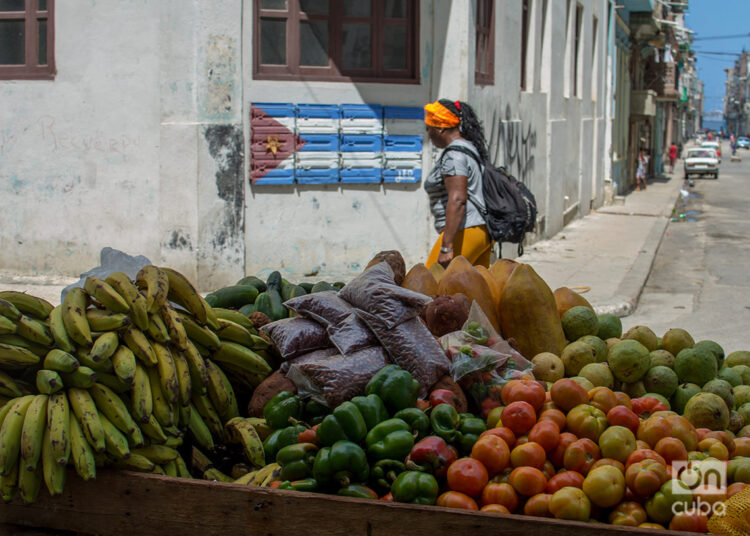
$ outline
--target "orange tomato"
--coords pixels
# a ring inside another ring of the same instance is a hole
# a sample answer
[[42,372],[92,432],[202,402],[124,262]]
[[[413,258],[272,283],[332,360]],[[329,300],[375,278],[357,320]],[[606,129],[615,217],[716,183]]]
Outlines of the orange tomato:
[[612,408],[607,414],[607,420],[610,426],[614,426],[616,425],[625,427],[635,434],[637,433],[640,422],[639,417],[630,409],[622,405],[619,405]]
[[635,463],[645,460],[650,459],[658,461],[666,466],[666,462],[662,456],[653,450],[649,449],[638,449],[631,454],[628,458],[625,464],[626,468]]
[[552,494],[565,487],[572,487],[581,488],[584,480],[584,476],[578,472],[566,470],[566,471],[557,474],[550,478],[546,487],[546,491],[548,494]]
[[546,460],[541,470],[547,479],[548,480],[553,477],[556,473],[556,469],[554,465],[551,461],[547,460]]
[[592,471],[597,468],[603,466],[612,466],[618,469],[624,474],[625,472],[625,467],[623,463],[617,460],[610,458],[602,458],[593,463],[589,471]]
[[584,475],[586,475],[595,461],[600,458],[600,450],[597,444],[587,438],[583,438],[575,441],[566,448],[563,460],[563,464],[566,469],[576,471]]
[[549,456],[550,459],[556,467],[563,467],[565,451],[567,447],[578,439],[574,434],[568,432],[564,432],[560,434],[558,445],[555,449]]
[[510,462],[513,467],[528,466],[541,469],[546,459],[546,451],[537,443],[531,441],[515,447],[510,454]]
[[507,444],[501,437],[494,435],[489,435],[481,438],[472,446],[471,457],[480,461],[487,471],[489,477],[493,477],[507,467],[510,460],[510,450]]
[[521,445],[522,445],[529,442],[529,438],[527,434],[525,434],[517,437],[514,447]]
[[631,400],[629,396],[625,393],[620,391],[616,391],[615,394],[618,404],[632,410]]
[[728,433],[724,431],[709,431],[702,439],[712,438],[713,439],[717,439],[723,443],[727,447],[728,453],[730,457],[734,457],[734,452],[736,449],[736,444],[734,438]]
[[617,505],[612,511],[609,516],[609,523],[615,525],[636,527],[647,521],[647,513],[641,504],[631,501],[626,501]]
[[642,523],[637,526],[640,528],[646,528],[658,530],[667,530],[665,529],[667,528],[660,524],[656,523],[646,522],[647,523]]
[[671,435],[671,425],[667,419],[668,418],[657,416],[651,416],[640,424],[636,434],[638,439],[647,442],[652,449],[660,439]]
[[478,497],[488,482],[488,474],[486,469],[482,463],[477,460],[472,458],[465,457],[457,460],[450,465],[447,472],[447,483],[450,490],[462,492],[471,497]]
[[733,457],[739,457],[737,456],[746,457],[750,457],[750,438],[743,437],[739,437],[734,439],[735,449],[733,453]]
[[637,450],[651,450],[651,446],[646,442],[641,440],[636,440],[636,444]]
[[553,494],[549,503],[549,508],[550,512],[555,518],[560,519],[584,521],[588,521],[591,513],[591,504],[587,496],[581,489],[572,487],[564,487]]
[[588,392],[588,403],[606,414],[618,404],[617,398],[614,392],[610,389],[603,386],[598,386]]
[[728,486],[726,494],[728,498],[748,487],[748,484],[740,482],[736,482]]
[[489,504],[482,507],[479,511],[486,512],[504,514],[509,514],[511,513],[506,507],[499,504]]
[[684,461],[688,459],[688,452],[682,441],[673,437],[666,437],[659,440],[655,446],[654,450],[663,457],[667,464],[672,465],[673,460]]
[[568,378],[564,378],[555,382],[550,389],[552,401],[561,409],[566,412],[571,410],[576,406],[588,402],[588,393],[585,388],[573,380]]
[[708,520],[707,515],[697,509],[688,509],[684,511],[677,513],[670,522],[669,527],[670,530],[706,533]]
[[528,402],[520,401],[516,401],[506,406],[503,410],[501,415],[501,419],[504,425],[509,428],[516,436],[525,434],[532,428],[536,421],[536,413],[533,407]]
[[541,420],[541,418],[532,428],[529,433],[529,440],[539,444],[547,452],[554,450],[559,442],[560,436],[560,430],[559,426],[554,420],[548,419]]
[[496,427],[487,430],[481,433],[479,437],[482,438],[488,435],[494,435],[499,437],[503,439],[509,447],[516,444],[516,436],[509,428],[505,427]]
[[649,497],[656,493],[665,482],[670,478],[666,466],[656,460],[650,459],[646,459],[628,466],[625,473],[625,478],[627,486],[636,494],[642,497]]
[[729,458],[729,451],[727,447],[721,440],[714,437],[708,437],[708,436],[699,442],[698,446],[698,450],[703,452],[709,456],[726,462]]
[[564,413],[558,409],[545,409],[539,416],[538,421],[540,422],[543,420],[551,420],[557,424],[560,431],[562,432],[566,425],[566,417]]
[[667,417],[667,419],[671,426],[671,432],[669,436],[681,440],[688,452],[695,449],[699,440],[697,432],[694,426],[684,417],[677,415],[671,415]]
[[517,401],[523,401],[528,403],[534,408],[535,412],[540,411],[546,399],[546,395],[544,387],[538,381],[524,380],[512,380],[504,386],[501,392],[501,397],[503,402],[506,406]]
[[706,428],[697,428],[696,431],[699,440],[703,439],[708,433],[711,433],[711,430]]
[[540,470],[532,467],[517,467],[510,473],[509,482],[518,494],[529,497],[537,494],[543,492],[547,482],[546,478]]
[[489,482],[482,491],[480,501],[482,505],[497,504],[504,506],[510,512],[515,511],[519,503],[518,495],[513,486],[507,483],[501,483]]
[[552,495],[547,493],[540,493],[533,496],[528,499],[524,506],[523,513],[526,515],[538,517],[553,517],[549,510],[549,503]]
[[478,508],[477,504],[474,499],[463,493],[456,491],[448,491],[441,494],[438,498],[436,504],[443,507],[463,509],[476,511]]

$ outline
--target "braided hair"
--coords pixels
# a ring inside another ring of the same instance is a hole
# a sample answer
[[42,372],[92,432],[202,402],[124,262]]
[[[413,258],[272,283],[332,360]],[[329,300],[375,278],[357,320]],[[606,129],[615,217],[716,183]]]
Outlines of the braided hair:
[[460,135],[474,145],[483,160],[488,160],[488,155],[487,146],[481,123],[470,105],[464,102],[458,101],[452,101],[448,99],[440,99],[438,102],[460,118],[459,129]]

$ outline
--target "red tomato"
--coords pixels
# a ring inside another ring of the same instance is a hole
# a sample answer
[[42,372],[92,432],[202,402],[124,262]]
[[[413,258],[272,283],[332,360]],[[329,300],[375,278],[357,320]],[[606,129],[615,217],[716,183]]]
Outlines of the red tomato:
[[541,470],[546,460],[546,451],[537,443],[531,441],[515,447],[510,454],[510,459],[512,467],[518,467],[525,466],[534,467]]
[[578,472],[566,470],[566,471],[557,474],[550,479],[549,480],[546,487],[546,492],[552,494],[565,487],[572,487],[581,488],[584,480],[584,476]]
[[512,380],[504,386],[501,392],[501,397],[503,402],[506,406],[517,401],[523,401],[528,403],[534,408],[535,412],[539,412],[546,400],[546,395],[544,387],[538,381],[524,380]]
[[691,532],[706,533],[708,520],[706,514],[697,509],[688,509],[684,511],[677,513],[672,519],[669,525],[670,530]]
[[616,426],[614,425],[622,426],[629,429],[636,435],[640,424],[640,420],[634,412],[625,406],[619,405],[611,409],[607,414],[607,420],[610,426]]
[[595,461],[600,458],[600,450],[596,443],[586,437],[575,441],[568,446],[565,451],[563,460],[563,464],[566,469],[576,471],[584,475],[586,475]]
[[626,468],[635,463],[648,459],[656,460],[666,466],[666,462],[663,457],[654,451],[649,449],[638,449],[631,454],[628,458],[625,464]]
[[450,490],[462,492],[471,497],[478,497],[488,482],[488,474],[486,469],[482,463],[475,459],[463,457],[457,460],[450,465],[447,472],[447,483]]
[[553,452],[548,455],[550,459],[556,467],[561,468],[564,464],[564,457],[565,451],[569,445],[578,440],[577,436],[569,432],[565,432],[560,435],[558,445]]
[[527,502],[525,503],[523,511],[525,515],[539,517],[553,517],[549,510],[549,505],[552,495],[545,493],[540,493],[529,498]]
[[509,482],[520,495],[529,496],[529,497],[543,492],[546,486],[547,480],[543,473],[538,469],[531,467],[517,467],[510,473]]
[[444,403],[451,405],[455,408],[457,403],[455,402],[456,396],[454,392],[448,389],[437,389],[430,392],[429,400],[431,407],[435,407],[439,404]]
[[528,402],[520,401],[516,401],[506,406],[502,411],[501,418],[503,425],[511,429],[516,436],[527,433],[534,425],[536,421],[536,414],[534,408]]
[[501,437],[494,435],[488,435],[479,439],[472,448],[471,457],[481,462],[486,469],[489,477],[492,477],[507,467],[510,460],[510,450],[507,444]]
[[519,501],[517,493],[513,487],[507,483],[500,483],[490,482],[484,488],[481,495],[481,504],[485,505],[494,504],[499,504],[505,507],[509,512],[513,512],[518,507]]
[[556,448],[560,439],[560,429],[558,425],[554,420],[548,419],[540,420],[532,428],[529,433],[529,440],[539,444],[545,451],[550,452]]
[[561,409],[566,412],[572,409],[576,406],[588,402],[588,393],[585,388],[573,380],[568,378],[564,378],[555,382],[550,389],[552,401]]
[[492,428],[485,431],[480,434],[480,439],[488,435],[494,435],[499,437],[503,439],[509,447],[515,445],[516,441],[516,436],[510,428],[504,427],[495,427],[497,428]]

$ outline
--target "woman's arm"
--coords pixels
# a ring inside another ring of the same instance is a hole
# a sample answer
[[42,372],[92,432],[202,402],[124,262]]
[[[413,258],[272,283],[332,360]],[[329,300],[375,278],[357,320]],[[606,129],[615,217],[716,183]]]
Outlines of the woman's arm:
[[[445,176],[444,180],[448,196],[447,204],[445,208],[446,214],[446,223],[443,232],[442,248],[452,249],[455,236],[460,229],[466,212],[467,192],[467,188],[468,180],[466,176],[460,175]],[[447,266],[454,257],[453,251],[446,253],[441,252],[438,258],[438,262],[443,266]]]

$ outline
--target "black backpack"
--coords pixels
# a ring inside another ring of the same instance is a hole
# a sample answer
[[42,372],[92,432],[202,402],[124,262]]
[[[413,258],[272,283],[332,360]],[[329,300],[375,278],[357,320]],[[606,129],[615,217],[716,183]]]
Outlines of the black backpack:
[[482,186],[485,205],[484,209],[469,195],[469,199],[481,213],[486,222],[487,229],[492,239],[499,243],[505,242],[518,243],[518,256],[523,255],[523,241],[526,233],[534,230],[536,222],[537,210],[535,197],[525,185],[507,172],[504,167],[496,167],[488,162],[482,163],[477,153],[466,147],[458,146],[448,146],[441,155],[441,159],[447,151],[457,151],[471,156],[484,170],[482,177]]

